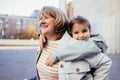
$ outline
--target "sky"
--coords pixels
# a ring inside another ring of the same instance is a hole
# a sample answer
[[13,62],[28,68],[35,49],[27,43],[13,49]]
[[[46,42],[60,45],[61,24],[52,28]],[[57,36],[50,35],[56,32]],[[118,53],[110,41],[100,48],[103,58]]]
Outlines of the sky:
[[35,9],[40,10],[43,6],[50,5],[57,7],[59,7],[59,0],[0,0],[0,14],[14,15],[21,16],[30,16]]

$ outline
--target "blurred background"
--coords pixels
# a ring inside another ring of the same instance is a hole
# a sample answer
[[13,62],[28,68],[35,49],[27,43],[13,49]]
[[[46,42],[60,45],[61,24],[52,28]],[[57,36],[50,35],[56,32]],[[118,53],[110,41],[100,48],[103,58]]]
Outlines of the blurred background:
[[120,30],[120,0],[69,0],[0,0],[0,80],[25,80],[34,79],[35,73],[36,73],[35,68],[35,61],[36,51],[39,44],[38,37],[39,33],[40,33],[38,21],[39,21],[39,17],[40,9],[44,6],[54,6],[59,8],[65,12],[65,13],[69,18],[70,19],[75,16],[80,15],[86,17],[90,22],[92,26],[92,33],[101,34],[105,39],[109,47],[107,53],[112,60],[113,62],[110,75],[110,80],[119,80],[120,76],[118,76],[120,72],[120,66],[119,62],[120,58]]

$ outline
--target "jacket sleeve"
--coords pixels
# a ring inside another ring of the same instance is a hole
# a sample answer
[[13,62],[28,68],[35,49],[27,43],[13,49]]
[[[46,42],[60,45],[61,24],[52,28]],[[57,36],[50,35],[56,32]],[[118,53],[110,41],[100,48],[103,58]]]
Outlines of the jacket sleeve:
[[[87,41],[79,41],[70,37],[67,38],[69,39],[67,39],[62,42],[61,43],[61,44],[58,48],[56,52],[57,53],[55,53],[52,55],[53,57],[56,61],[59,60],[67,61],[71,60],[80,59],[90,54],[91,56],[91,54],[95,54],[106,50],[107,49],[107,47],[104,41],[101,37],[95,36],[97,37],[93,37],[91,38]],[[104,48],[105,50],[103,50]]]
[[[109,77],[110,70],[112,63],[112,61],[106,54],[102,53],[97,53],[99,54],[95,55],[96,56],[90,59],[89,59],[88,63],[89,61],[92,69],[93,67],[95,70],[93,73],[93,74],[94,78],[93,76],[94,80],[110,80],[108,79]],[[97,60],[96,61],[96,59],[97,59]],[[91,61],[90,62],[90,60],[91,60]]]

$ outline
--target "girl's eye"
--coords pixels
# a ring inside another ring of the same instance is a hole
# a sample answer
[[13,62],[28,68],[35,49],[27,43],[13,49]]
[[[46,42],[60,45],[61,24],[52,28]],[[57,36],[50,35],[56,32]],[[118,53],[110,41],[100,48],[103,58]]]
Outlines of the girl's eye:
[[74,34],[78,34],[80,32],[75,31],[77,32],[74,32]]
[[83,33],[89,31],[87,29],[83,29],[82,31]]

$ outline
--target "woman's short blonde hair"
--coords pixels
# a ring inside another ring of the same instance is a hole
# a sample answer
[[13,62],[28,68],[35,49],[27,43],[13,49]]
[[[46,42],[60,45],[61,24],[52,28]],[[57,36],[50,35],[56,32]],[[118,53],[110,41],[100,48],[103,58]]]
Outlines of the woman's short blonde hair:
[[68,25],[69,27],[69,22],[68,17],[63,13],[65,12],[63,12],[59,9],[55,7],[51,6],[45,6],[41,9],[40,14],[41,15],[48,14],[49,15],[55,19],[55,31],[57,35],[61,38],[67,29]]

